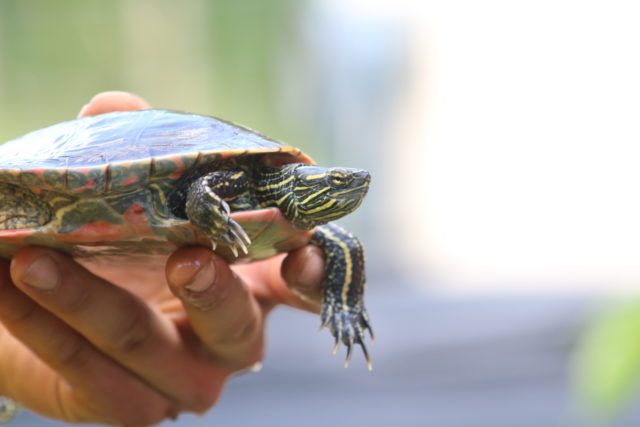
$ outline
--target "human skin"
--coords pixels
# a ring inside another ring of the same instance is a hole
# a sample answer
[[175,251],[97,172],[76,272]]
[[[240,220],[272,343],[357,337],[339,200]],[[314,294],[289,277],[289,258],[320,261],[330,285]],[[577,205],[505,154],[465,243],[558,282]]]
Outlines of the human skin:
[[[320,310],[324,261],[320,248],[309,245],[287,254],[243,266],[231,266],[206,247],[187,247],[179,249],[169,257],[164,272],[121,271],[117,272],[90,271],[67,256],[46,248],[33,247],[23,249],[10,261],[0,259],[0,394],[14,399],[30,410],[61,421],[126,425],[150,425],[185,411],[204,412],[215,404],[227,380],[232,374],[245,371],[261,361],[265,350],[264,328],[267,315],[278,303],[316,313]],[[94,97],[80,112],[80,117],[115,111],[126,111],[150,108],[147,102],[131,93],[105,92]]]

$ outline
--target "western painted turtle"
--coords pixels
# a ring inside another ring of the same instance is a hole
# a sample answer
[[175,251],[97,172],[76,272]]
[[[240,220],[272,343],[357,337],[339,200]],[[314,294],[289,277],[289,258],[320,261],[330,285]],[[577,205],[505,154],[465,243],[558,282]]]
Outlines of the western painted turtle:
[[144,267],[154,265],[150,260],[155,256],[165,257],[179,246],[193,244],[210,245],[230,261],[261,259],[311,242],[324,250],[326,258],[322,325],[329,327],[337,346],[341,341],[347,348],[347,365],[353,344],[360,344],[370,369],[370,360],[364,343],[366,330],[372,335],[368,316],[363,304],[365,281],[363,248],[357,238],[331,221],[350,213],[359,206],[369,187],[370,175],[365,170],[316,167],[310,158],[299,150],[244,127],[211,117],[160,110],[114,112],[61,123],[32,132],[0,146],[0,256],[10,257],[25,245],[43,245],[69,253],[79,259],[97,262],[114,261],[117,267],[126,261]]

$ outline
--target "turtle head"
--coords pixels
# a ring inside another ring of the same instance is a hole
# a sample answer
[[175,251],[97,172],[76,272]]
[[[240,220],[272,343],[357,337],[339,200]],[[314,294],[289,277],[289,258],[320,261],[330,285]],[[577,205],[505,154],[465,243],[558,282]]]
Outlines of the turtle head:
[[340,218],[356,209],[361,203],[368,190],[370,182],[370,175],[366,170],[339,167],[327,168],[302,164],[292,166],[293,184],[290,189],[293,200],[291,212],[289,218],[294,225],[308,229]]

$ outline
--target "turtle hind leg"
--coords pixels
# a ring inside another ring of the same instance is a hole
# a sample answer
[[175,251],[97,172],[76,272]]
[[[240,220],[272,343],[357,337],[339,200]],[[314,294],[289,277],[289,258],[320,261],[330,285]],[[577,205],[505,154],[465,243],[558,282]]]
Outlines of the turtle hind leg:
[[214,172],[199,178],[190,185],[186,199],[185,212],[192,224],[211,237],[213,250],[217,244],[221,240],[227,244],[236,257],[240,251],[248,254],[248,247],[251,242],[249,237],[240,225],[230,218],[230,208],[227,202],[246,191],[246,177],[243,171],[224,170]]
[[371,360],[365,344],[367,330],[373,340],[373,333],[363,300],[365,287],[365,264],[363,247],[359,240],[349,232],[336,224],[331,223],[317,227],[311,242],[323,249],[326,254],[323,304],[321,317],[322,327],[328,327],[335,339],[334,353],[337,351],[340,343],[344,344],[347,348],[347,357],[345,366],[349,365],[353,345],[357,344],[361,346],[368,367],[371,371]]
[[29,190],[12,184],[0,183],[0,230],[9,230],[33,228],[44,225],[49,222],[52,216],[52,210],[49,204],[38,196]]

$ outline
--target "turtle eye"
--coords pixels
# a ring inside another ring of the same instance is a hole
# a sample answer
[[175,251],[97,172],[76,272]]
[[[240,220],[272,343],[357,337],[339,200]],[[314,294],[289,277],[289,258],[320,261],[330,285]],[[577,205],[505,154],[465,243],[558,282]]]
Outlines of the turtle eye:
[[350,184],[352,180],[352,176],[346,170],[340,169],[334,169],[329,172],[328,179],[329,183],[334,187],[345,187]]

